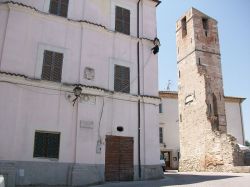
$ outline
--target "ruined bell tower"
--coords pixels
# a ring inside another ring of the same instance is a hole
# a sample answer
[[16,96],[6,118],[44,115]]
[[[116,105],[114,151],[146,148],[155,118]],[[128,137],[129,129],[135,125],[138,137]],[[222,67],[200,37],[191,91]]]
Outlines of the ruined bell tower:
[[193,8],[191,8],[188,12],[177,21],[176,30],[177,54],[178,78],[179,76],[178,87],[179,119],[180,135],[180,150],[181,156],[179,169],[182,171],[232,171],[234,165],[238,164],[238,148],[235,142],[235,138],[227,134],[227,127],[223,86],[221,63],[221,59],[218,36],[217,21],[212,18]]

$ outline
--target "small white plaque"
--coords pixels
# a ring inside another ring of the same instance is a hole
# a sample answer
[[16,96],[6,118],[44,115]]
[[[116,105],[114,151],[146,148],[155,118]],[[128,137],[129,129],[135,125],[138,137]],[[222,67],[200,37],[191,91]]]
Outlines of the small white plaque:
[[94,123],[93,121],[89,121],[81,120],[80,123],[80,128],[88,128],[93,129]]

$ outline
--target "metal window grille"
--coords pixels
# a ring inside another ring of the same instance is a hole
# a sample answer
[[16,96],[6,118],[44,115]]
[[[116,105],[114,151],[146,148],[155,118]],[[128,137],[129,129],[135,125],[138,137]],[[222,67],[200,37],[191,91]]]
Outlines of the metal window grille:
[[63,54],[61,53],[54,52],[46,50],[44,52],[43,68],[42,71],[42,79],[45,80],[53,81],[57,82],[61,82],[62,67],[63,61]]
[[114,82],[114,91],[128,93],[130,92],[130,69],[127,67],[116,65],[115,65]]
[[50,12],[52,14],[64,17],[67,17],[68,9],[68,4],[69,0],[51,0],[50,3],[49,13]]
[[130,10],[116,6],[115,21],[115,30],[122,33],[129,35],[130,33]]
[[37,132],[36,132],[35,131],[35,135],[34,152],[33,157],[52,158],[59,158],[59,154],[60,138],[60,134],[58,133]]

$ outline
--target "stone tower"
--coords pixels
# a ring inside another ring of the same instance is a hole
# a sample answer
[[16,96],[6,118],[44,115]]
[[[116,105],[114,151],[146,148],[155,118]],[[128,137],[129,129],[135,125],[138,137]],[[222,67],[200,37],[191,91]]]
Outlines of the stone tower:
[[222,74],[217,24],[216,20],[191,7],[191,9],[177,21],[176,33],[177,45],[177,54],[178,74],[179,78],[178,85],[179,115],[180,137],[180,150],[181,156],[179,169],[182,171],[232,171],[234,165],[238,165],[239,155],[237,151],[238,147],[235,142],[235,138],[226,134],[227,130]]

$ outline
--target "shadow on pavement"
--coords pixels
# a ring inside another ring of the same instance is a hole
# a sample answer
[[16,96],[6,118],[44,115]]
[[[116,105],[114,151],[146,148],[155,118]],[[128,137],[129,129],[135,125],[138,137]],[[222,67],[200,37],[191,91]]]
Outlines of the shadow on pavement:
[[240,176],[222,175],[204,175],[196,174],[198,175],[192,174],[184,174],[178,173],[180,174],[164,174],[165,178],[159,183],[161,183],[160,186],[162,185],[166,186],[175,185],[184,185],[197,183],[209,181],[213,180],[217,180],[231,178],[238,177]]
[[141,181],[121,182],[111,182],[100,185],[94,186],[97,187],[162,187],[176,185],[188,185],[209,181],[224,179],[237,177],[241,177],[240,176],[226,175],[218,175],[220,174],[214,175],[205,175],[197,173],[197,175],[195,174],[191,174],[177,173],[179,174],[171,173],[165,173],[164,175],[164,179],[155,180]]

